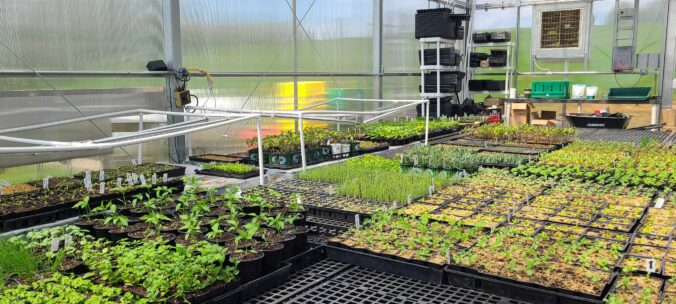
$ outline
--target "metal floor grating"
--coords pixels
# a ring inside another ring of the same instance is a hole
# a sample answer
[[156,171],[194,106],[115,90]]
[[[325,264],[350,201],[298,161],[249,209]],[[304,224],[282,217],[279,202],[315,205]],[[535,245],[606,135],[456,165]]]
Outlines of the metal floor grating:
[[674,140],[672,132],[668,131],[631,130],[611,129],[598,129],[576,128],[576,137],[580,140],[600,140],[624,142],[631,142],[640,143],[645,138],[658,140],[664,145],[671,146]]
[[440,304],[444,303],[453,304],[519,304],[519,302],[485,293],[452,286],[435,284],[381,272],[353,266],[329,260],[323,260],[293,274],[288,282],[250,301],[246,304],[280,303],[299,304]]

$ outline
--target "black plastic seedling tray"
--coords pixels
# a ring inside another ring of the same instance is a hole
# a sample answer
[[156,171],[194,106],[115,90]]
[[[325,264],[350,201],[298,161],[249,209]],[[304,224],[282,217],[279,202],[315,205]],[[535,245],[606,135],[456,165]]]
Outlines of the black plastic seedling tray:
[[292,273],[287,282],[271,290],[245,302],[248,304],[276,304],[287,303],[294,298],[330,279],[336,275],[352,267],[351,265],[346,264],[335,261],[325,259],[313,263],[310,265]]
[[201,169],[195,170],[196,175],[197,174],[213,176],[228,178],[241,179],[247,179],[259,176],[259,171],[257,167],[254,171],[248,173],[242,174],[238,174],[228,173],[210,170]]
[[308,212],[308,215],[320,218],[343,222],[352,223],[353,225],[356,221],[356,215],[359,215],[362,224],[364,220],[370,218],[371,214],[360,213],[337,209],[321,207],[313,206],[308,204],[309,205],[304,205]]
[[535,286],[506,279],[494,278],[483,275],[462,271],[463,267],[456,267],[450,266],[445,269],[447,277],[448,283],[452,285],[478,290],[496,295],[536,304],[547,304],[551,303],[564,304],[603,304],[603,299],[610,289],[618,275],[615,273],[611,280],[605,287],[600,296],[596,297],[579,293],[568,292],[564,293],[563,290],[557,291],[539,286]]
[[[73,201],[69,202],[65,202],[61,204],[18,214],[7,214],[0,217],[0,232],[7,232],[20,229],[28,228],[57,221],[75,217],[83,214],[84,210],[72,208],[78,201]],[[123,196],[115,193],[111,193],[102,196],[94,197],[90,200],[90,205],[94,208],[107,201],[114,201]],[[184,184],[180,179],[175,179],[164,183],[159,183],[158,186],[162,186],[182,188]],[[126,197],[131,197],[139,193],[145,193],[153,190],[149,190],[140,188],[126,193]]]
[[306,217],[306,225],[310,230],[310,234],[328,235],[332,236],[339,235],[348,230],[350,228],[355,226],[349,222],[338,221],[310,216]]
[[327,245],[326,248],[327,254],[330,259],[366,268],[394,274],[432,283],[441,284],[443,280],[444,273],[443,268],[434,268],[408,262],[401,260],[396,260],[373,254],[356,251]]
[[241,286],[242,291],[241,296],[241,300],[244,301],[255,297],[269,290],[282,284],[288,280],[291,271],[292,265],[286,262],[282,262],[281,267],[278,269],[268,274],[262,276]]
[[[203,155],[193,156],[189,156],[189,161],[199,162],[212,163],[210,162],[221,163],[233,163],[244,162],[246,159],[246,157],[236,156],[231,155],[211,154],[205,154]],[[207,158],[205,157],[210,155],[224,157],[229,157],[235,159],[231,161],[216,160]]]

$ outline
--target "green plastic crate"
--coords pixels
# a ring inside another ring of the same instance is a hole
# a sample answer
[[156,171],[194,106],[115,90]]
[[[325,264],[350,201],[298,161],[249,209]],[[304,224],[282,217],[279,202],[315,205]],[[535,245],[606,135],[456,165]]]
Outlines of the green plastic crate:
[[570,81],[537,81],[531,83],[531,98],[540,99],[545,99],[549,98],[556,99],[570,99]]
[[615,101],[623,101],[627,100],[636,101],[645,101],[649,99],[651,88],[649,87],[634,87],[630,88],[610,88],[608,96],[608,100]]

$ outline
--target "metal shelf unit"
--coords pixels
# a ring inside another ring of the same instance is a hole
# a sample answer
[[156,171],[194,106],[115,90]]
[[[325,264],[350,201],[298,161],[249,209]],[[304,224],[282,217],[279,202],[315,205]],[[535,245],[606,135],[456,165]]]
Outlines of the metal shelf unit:
[[468,95],[472,96],[476,94],[500,93],[506,95],[503,97],[507,98],[509,94],[509,90],[514,69],[513,56],[513,49],[515,44],[513,42],[493,43],[473,43],[470,36],[468,39],[468,49],[470,52],[475,49],[488,47],[493,48],[502,48],[506,49],[507,65],[504,67],[489,67],[485,68],[479,67],[469,67],[469,58],[467,61],[467,82],[477,76],[482,76],[495,75],[495,73],[486,74],[476,72],[504,72],[505,82],[505,91],[468,91]]

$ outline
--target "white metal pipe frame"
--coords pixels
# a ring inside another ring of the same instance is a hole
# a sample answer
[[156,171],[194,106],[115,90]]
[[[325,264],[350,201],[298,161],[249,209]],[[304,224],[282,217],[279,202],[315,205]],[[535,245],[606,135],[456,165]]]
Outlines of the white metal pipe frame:
[[[330,110],[308,110],[319,105],[309,106],[304,110],[291,111],[224,109],[197,107],[185,107],[191,109],[203,111],[203,113],[175,112],[139,109],[87,116],[59,121],[0,130],[0,134],[4,134],[59,126],[69,124],[100,119],[133,115],[139,115],[139,130],[130,134],[91,140],[66,142],[60,141],[50,141],[0,135],[0,141],[27,144],[32,146],[0,147],[0,154],[63,152],[110,149],[130,145],[138,144],[138,163],[141,163],[143,143],[180,136],[237,123],[255,118],[258,138],[258,151],[260,175],[260,183],[264,184],[264,169],[262,145],[262,129],[261,117],[269,117],[298,118],[300,129],[301,156],[303,171],[307,166],[304,144],[305,140],[303,124],[303,120],[315,120],[342,123],[357,124],[360,117],[375,116],[363,121],[366,123],[384,118],[418,105],[422,105],[425,118],[425,146],[428,142],[429,128],[429,100],[391,100],[338,98],[320,103],[320,105],[340,100],[356,102],[388,102],[396,104],[404,104],[391,108],[378,110],[360,111]],[[143,129],[143,114],[156,114],[187,117],[195,117],[199,119],[147,129]],[[212,116],[220,119],[211,120]],[[348,120],[351,116],[355,120]]]

